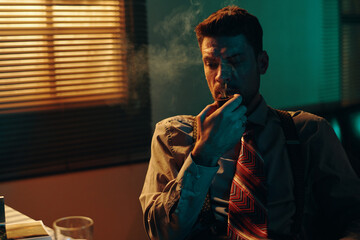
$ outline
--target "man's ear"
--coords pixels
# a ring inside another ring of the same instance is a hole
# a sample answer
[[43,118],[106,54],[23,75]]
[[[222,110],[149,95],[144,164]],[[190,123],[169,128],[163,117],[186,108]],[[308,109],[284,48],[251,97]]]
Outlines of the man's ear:
[[263,52],[259,53],[257,60],[259,70],[260,74],[265,74],[267,70],[269,63],[269,57],[266,51],[261,51]]

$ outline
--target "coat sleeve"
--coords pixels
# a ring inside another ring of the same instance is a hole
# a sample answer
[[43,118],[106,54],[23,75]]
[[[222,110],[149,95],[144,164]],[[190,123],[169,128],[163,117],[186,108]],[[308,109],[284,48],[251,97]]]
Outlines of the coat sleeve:
[[217,171],[218,167],[205,167],[196,165],[193,161],[190,153],[193,143],[190,134],[191,130],[191,126],[172,119],[158,123],[153,136],[151,148],[151,157],[142,192],[139,199],[142,207],[144,225],[150,239],[185,239],[192,232],[196,222],[212,180]]

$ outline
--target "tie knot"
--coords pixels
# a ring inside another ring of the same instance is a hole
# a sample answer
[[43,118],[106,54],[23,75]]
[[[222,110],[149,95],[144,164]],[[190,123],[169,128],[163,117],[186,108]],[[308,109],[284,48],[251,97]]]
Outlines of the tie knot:
[[245,131],[243,135],[244,140],[247,142],[250,140],[253,140],[254,136],[254,124],[250,123],[248,123],[246,127]]

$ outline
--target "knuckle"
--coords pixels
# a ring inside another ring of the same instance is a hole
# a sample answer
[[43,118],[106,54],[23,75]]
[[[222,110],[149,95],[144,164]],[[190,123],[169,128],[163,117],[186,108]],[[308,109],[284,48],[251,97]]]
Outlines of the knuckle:
[[238,95],[240,96],[236,99],[241,103],[243,99],[241,95]]

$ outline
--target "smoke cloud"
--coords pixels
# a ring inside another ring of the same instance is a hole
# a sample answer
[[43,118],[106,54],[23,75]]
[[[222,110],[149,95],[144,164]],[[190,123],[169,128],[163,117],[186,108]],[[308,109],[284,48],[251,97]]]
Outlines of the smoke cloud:
[[164,20],[153,29],[154,33],[159,35],[159,38],[163,40],[161,45],[159,44],[149,46],[150,73],[152,79],[161,80],[161,84],[168,84],[169,82],[173,83],[182,76],[182,73],[192,66],[201,65],[201,55],[197,43],[194,31],[194,29],[199,20],[199,15],[201,11],[201,4],[194,3],[187,9],[182,11],[178,9],[173,10]]
[[[223,4],[229,5],[236,4],[236,1],[224,1],[188,0],[180,4],[180,0],[170,4],[164,7],[171,10],[167,13],[162,10],[158,12],[156,9],[150,10],[157,14],[166,15],[161,19],[157,19],[158,15],[153,19],[154,25],[148,24],[150,45],[148,47],[149,70],[151,82],[151,94],[153,119],[154,123],[166,117],[181,114],[191,114],[196,115],[208,104],[212,101],[207,85],[203,71],[201,56],[194,30],[198,23],[205,19],[208,15],[222,7]],[[171,9],[171,4],[177,6]]]
[[236,5],[241,6],[240,3],[240,1],[238,0],[224,0],[221,7],[223,7],[231,5]]

